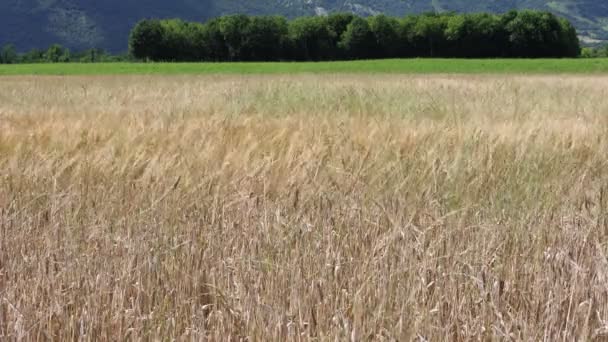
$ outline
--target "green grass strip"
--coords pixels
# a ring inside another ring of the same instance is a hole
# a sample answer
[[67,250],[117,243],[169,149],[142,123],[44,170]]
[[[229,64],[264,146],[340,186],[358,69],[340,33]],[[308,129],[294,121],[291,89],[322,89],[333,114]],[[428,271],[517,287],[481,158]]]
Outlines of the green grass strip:
[[608,59],[394,59],[390,60],[343,61],[335,62],[292,62],[232,63],[110,63],[88,64],[71,63],[67,64],[34,64],[0,65],[0,75],[151,75],[155,74],[166,75],[193,74],[283,74],[306,73],[318,74],[339,73],[394,74],[418,74],[441,73],[468,74],[494,74],[499,73],[524,74],[533,73],[537,74],[576,73],[588,74],[593,73],[608,73]]

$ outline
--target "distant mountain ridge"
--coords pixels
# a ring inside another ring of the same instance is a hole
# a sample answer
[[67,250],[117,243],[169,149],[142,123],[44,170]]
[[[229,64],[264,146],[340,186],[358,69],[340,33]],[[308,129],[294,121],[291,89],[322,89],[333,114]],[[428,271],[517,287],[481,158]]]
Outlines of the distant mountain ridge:
[[551,11],[570,20],[576,27],[584,44],[608,40],[608,2],[592,0],[480,0],[473,2],[469,0],[202,0],[109,0],[97,1],[75,0],[1,0],[0,5],[0,44],[13,43],[20,50],[45,47],[53,43],[59,43],[74,49],[100,47],[115,52],[126,51],[128,33],[136,22],[145,18],[177,18],[202,21],[215,16],[234,13],[244,13],[253,15],[280,14],[291,18],[304,15],[322,15],[332,12],[353,12],[360,15],[370,15],[383,13],[395,16],[432,11],[479,12],[503,12],[513,9],[527,8]]

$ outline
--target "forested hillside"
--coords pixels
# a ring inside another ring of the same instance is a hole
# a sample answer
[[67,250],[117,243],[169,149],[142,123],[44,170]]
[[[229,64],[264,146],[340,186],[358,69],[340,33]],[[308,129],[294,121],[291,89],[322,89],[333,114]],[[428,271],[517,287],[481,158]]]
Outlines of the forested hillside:
[[279,14],[291,18],[304,15],[322,15],[332,12],[351,12],[363,16],[384,13],[394,16],[433,11],[479,12],[484,11],[501,13],[513,9],[531,8],[551,11],[572,21],[584,42],[608,39],[608,30],[603,28],[608,25],[608,2],[593,0],[482,0],[477,1],[461,0],[267,0],[119,0],[89,1],[67,0],[1,0],[0,5],[0,45],[13,42],[19,50],[45,47],[53,43],[59,43],[74,49],[100,47],[115,52],[126,51],[129,31],[140,20],[146,18],[180,18],[185,20],[202,21],[225,14],[242,13],[255,15],[266,14]]

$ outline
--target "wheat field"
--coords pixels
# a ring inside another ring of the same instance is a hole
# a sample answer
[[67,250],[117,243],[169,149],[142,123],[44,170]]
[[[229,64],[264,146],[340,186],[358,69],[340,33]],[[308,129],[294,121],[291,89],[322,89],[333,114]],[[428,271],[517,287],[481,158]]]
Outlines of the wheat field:
[[608,339],[608,76],[505,76],[277,75],[273,76],[124,76],[54,77],[24,76],[0,78],[0,340],[43,341],[47,340],[254,341],[463,341],[474,340],[559,341]]

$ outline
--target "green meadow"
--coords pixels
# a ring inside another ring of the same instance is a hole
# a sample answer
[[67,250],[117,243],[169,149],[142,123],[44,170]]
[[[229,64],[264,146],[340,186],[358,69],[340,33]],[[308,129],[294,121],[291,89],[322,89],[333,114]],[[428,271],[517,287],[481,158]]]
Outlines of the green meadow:
[[78,63],[60,64],[32,64],[0,65],[0,75],[138,75],[157,74],[164,75],[187,74],[280,74],[309,73],[316,74],[339,73],[417,74],[440,73],[469,74],[498,74],[505,73],[516,74],[520,73],[529,74],[584,73],[608,73],[608,59],[597,59],[401,59],[325,62],[281,62],[227,63],[110,63],[82,64]]

